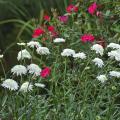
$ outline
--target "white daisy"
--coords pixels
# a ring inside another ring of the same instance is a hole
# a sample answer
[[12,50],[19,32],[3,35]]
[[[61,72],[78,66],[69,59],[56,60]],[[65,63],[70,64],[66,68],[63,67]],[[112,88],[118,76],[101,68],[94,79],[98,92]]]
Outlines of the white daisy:
[[86,54],[82,52],[80,52],[73,55],[74,58],[86,59]]
[[31,83],[27,82],[26,82],[22,84],[20,88],[20,91],[23,92],[27,92],[33,90],[33,85]]
[[110,44],[106,46],[109,48],[116,49],[120,49],[120,45],[115,43],[110,43]]
[[21,46],[25,46],[27,44],[25,43],[17,43],[17,45]]
[[18,61],[21,60],[25,59],[23,58],[31,59],[31,56],[29,52],[25,49],[23,51],[22,49],[19,53],[18,51],[18,56],[17,57]]
[[46,55],[50,54],[50,52],[48,48],[46,47],[38,47],[36,51],[37,51],[38,54],[42,55]]
[[27,72],[27,70],[25,66],[21,65],[15,65],[11,70],[12,73],[18,75],[16,76],[20,75],[20,77],[23,73],[25,75]]
[[60,54],[63,56],[68,56],[66,57],[70,56],[74,56],[75,55],[75,51],[71,49],[64,49],[62,53]]
[[0,58],[3,58],[3,55],[0,55]]
[[116,71],[111,71],[109,72],[110,76],[120,78],[120,72]]
[[41,69],[38,65],[34,64],[30,64],[27,68],[30,74],[34,74],[35,76],[39,76],[41,71]]
[[65,39],[61,38],[55,38],[57,39],[53,40],[54,43],[58,43],[65,42]]
[[45,88],[45,84],[37,83],[33,84],[37,87]]
[[96,77],[98,78],[97,79],[102,83],[103,83],[108,80],[107,79],[106,75],[100,75]]
[[95,58],[93,61],[95,64],[96,65],[100,68],[101,68],[105,65],[104,64],[103,60],[99,58]]
[[31,42],[27,43],[27,47],[28,46],[31,48],[37,48],[42,46],[38,43],[40,42],[33,41],[29,41]]
[[18,85],[18,84],[15,80],[11,79],[7,79],[4,81],[3,82],[1,85],[1,86],[10,90],[17,90],[19,86]]
[[91,49],[92,50],[96,51],[96,54],[100,54],[102,57],[104,50],[102,46],[100,46],[102,45],[96,44],[92,46]]
[[116,50],[113,51],[109,52],[108,51],[108,55],[112,60],[113,58],[117,61],[120,61],[120,49]]

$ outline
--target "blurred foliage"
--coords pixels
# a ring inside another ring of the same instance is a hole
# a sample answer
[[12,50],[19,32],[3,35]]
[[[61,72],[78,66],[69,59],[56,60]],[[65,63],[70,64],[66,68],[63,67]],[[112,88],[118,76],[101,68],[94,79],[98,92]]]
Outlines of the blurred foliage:
[[[87,6],[94,1],[92,0],[88,1],[88,0],[0,0],[0,45],[1,53],[4,53],[6,58],[5,57],[6,62],[4,62],[8,65],[12,65],[13,62],[15,65],[14,56],[15,58],[17,51],[17,47],[16,49],[15,44],[19,41],[23,40],[26,41],[31,40],[31,32],[33,28],[32,27],[30,23],[32,22],[33,18],[37,19],[41,21],[43,14],[51,14],[51,8],[56,8],[59,15],[61,15],[65,13],[65,9],[69,2],[72,1],[76,3],[76,1],[80,1],[80,10],[86,11],[83,9],[87,8]],[[117,36],[117,39],[120,33],[120,15],[119,17],[120,11],[120,1],[118,0],[93,0],[95,1],[99,3],[103,6],[106,16],[106,22],[109,21],[110,21],[108,26],[108,29],[112,32],[109,32],[115,34],[116,32],[115,37]],[[93,28],[93,25],[88,23],[86,26],[90,28],[90,29]],[[89,17],[90,16],[86,16],[86,21]],[[103,34],[102,31],[101,34]],[[95,22],[94,20],[93,23]],[[12,58],[11,56],[12,54]]]
[[[62,3],[61,0],[35,0],[37,1],[31,0],[22,0],[18,1],[14,0],[0,0],[0,21],[11,19],[17,19],[25,21],[31,20],[32,18],[36,18],[40,17],[41,13],[41,9],[42,10],[44,9],[46,13],[50,14],[51,8],[54,7],[52,8],[57,8],[61,14],[64,12],[66,4],[64,1]],[[15,28],[20,27],[21,26],[16,26],[16,24],[14,24],[10,23],[10,24],[6,22],[8,24],[4,24],[0,26],[1,30],[0,28],[0,46],[1,44],[0,48],[3,49],[4,49],[4,45],[5,47],[10,44],[9,43],[8,41],[12,42],[14,41],[13,39],[15,38],[14,34],[17,33]]]
[[[6,58],[6,62],[4,62],[8,65],[13,63],[14,62],[14,56],[16,56],[16,52],[17,48],[15,46],[16,42],[20,41],[19,40],[19,36],[24,32],[26,33],[26,29],[27,31],[27,33],[30,33],[30,30],[26,28],[27,24],[26,22],[28,22],[32,20],[34,18],[41,19],[44,13],[45,14],[51,14],[51,8],[57,8],[59,14],[63,14],[65,11],[65,7],[67,6],[68,2],[68,0],[63,0],[61,3],[61,0],[0,0],[0,52],[1,54],[4,53]],[[24,39],[25,39],[29,40],[31,37],[31,35],[27,34],[24,34]],[[9,48],[13,47],[12,48],[12,49]],[[13,55],[12,57],[10,56]],[[25,28],[25,31],[24,30]]]

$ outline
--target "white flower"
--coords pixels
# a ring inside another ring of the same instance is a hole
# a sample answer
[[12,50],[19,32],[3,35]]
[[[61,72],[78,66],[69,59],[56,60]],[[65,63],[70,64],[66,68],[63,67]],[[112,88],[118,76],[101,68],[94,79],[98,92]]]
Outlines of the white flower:
[[75,51],[71,49],[64,49],[62,53],[60,54],[63,56],[68,56],[66,57],[70,56],[74,56],[75,55]]
[[41,69],[38,65],[34,64],[30,64],[27,68],[30,74],[35,74],[33,75],[39,76],[41,71]]
[[3,82],[1,85],[1,86],[10,90],[17,90],[19,86],[18,87],[18,83],[14,80],[10,79],[7,79],[4,81]]
[[115,43],[110,43],[110,44],[106,46],[109,48],[116,49],[120,49],[120,45]]
[[29,41],[31,42],[27,43],[27,47],[28,46],[32,48],[33,48],[37,47],[35,48],[40,47],[42,46],[38,43],[40,42],[33,41]]
[[18,56],[17,57],[18,61],[21,60],[25,59],[23,58],[31,59],[31,56],[29,52],[25,49],[23,51],[22,49],[19,53],[18,51]]
[[27,44],[25,43],[17,43],[17,45],[21,46],[25,46]]
[[93,61],[95,64],[96,65],[100,68],[102,68],[104,64],[103,60],[99,58],[95,58]]
[[0,58],[3,58],[3,55],[0,55]]
[[37,83],[35,83],[35,86],[38,87],[44,88],[45,86],[45,84]]
[[102,46],[100,46],[102,45],[96,44],[92,46],[91,49],[92,50],[96,51],[96,54],[100,54],[102,57],[104,50]]
[[120,72],[116,71],[111,71],[109,72],[110,76],[120,78]]
[[65,42],[65,39],[61,38],[56,38],[56,39],[52,41],[55,43]]
[[75,58],[86,59],[86,54],[82,52],[80,53],[81,52],[74,54],[73,57]]
[[27,70],[25,66],[21,65],[18,65],[14,66],[11,70],[12,73],[18,75],[16,76],[20,75],[20,77],[23,73],[25,75],[27,72]]
[[103,83],[108,80],[107,79],[106,75],[100,75],[96,77],[98,78],[97,79],[102,83]]
[[27,82],[26,82],[22,84],[20,90],[20,91],[25,92],[31,91],[33,89],[33,85],[31,83]]
[[50,52],[48,48],[46,47],[38,47],[36,51],[37,51],[38,54],[42,55],[46,55],[50,54]]
[[120,49],[117,50],[113,50],[115,51],[108,52],[108,56],[113,59],[114,57],[116,61],[120,61]]

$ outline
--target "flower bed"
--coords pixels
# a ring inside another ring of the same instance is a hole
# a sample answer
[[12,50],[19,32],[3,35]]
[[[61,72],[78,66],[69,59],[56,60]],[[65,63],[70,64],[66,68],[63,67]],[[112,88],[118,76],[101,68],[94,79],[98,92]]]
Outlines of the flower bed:
[[[115,120],[119,119],[119,91],[120,69],[120,44],[106,39],[106,36],[110,34],[110,31],[108,31],[107,25],[103,26],[106,17],[105,13],[101,9],[101,5],[95,2],[90,4],[88,7],[86,6],[87,11],[80,11],[80,3],[78,2],[77,4],[73,4],[69,5],[66,9],[66,14],[62,16],[58,16],[57,12],[53,10],[53,16],[44,15],[43,19],[43,23],[41,25],[36,21],[33,26],[35,27],[31,36],[32,40],[26,43],[23,42],[17,43],[18,47],[21,49],[18,53],[17,60],[18,60],[18,64],[12,67],[10,71],[6,73],[2,64],[3,55],[0,56],[1,63],[3,70],[4,76],[1,82],[1,92],[2,96],[1,107],[1,116],[4,118],[20,119],[21,120],[26,119],[41,120],[59,120],[63,119],[76,120]],[[89,26],[91,22],[94,22],[93,26]]]

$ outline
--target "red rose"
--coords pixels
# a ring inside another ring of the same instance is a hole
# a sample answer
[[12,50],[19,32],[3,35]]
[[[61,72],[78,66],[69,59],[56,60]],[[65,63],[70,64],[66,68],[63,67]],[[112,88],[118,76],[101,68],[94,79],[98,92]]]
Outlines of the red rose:
[[55,31],[55,27],[53,26],[48,26],[48,31],[52,32]]
[[43,69],[40,74],[41,77],[44,78],[48,77],[50,75],[51,69],[48,67],[47,67]]
[[38,37],[43,34],[44,34],[44,30],[40,28],[36,28],[33,32],[32,38],[33,37],[34,38]]

